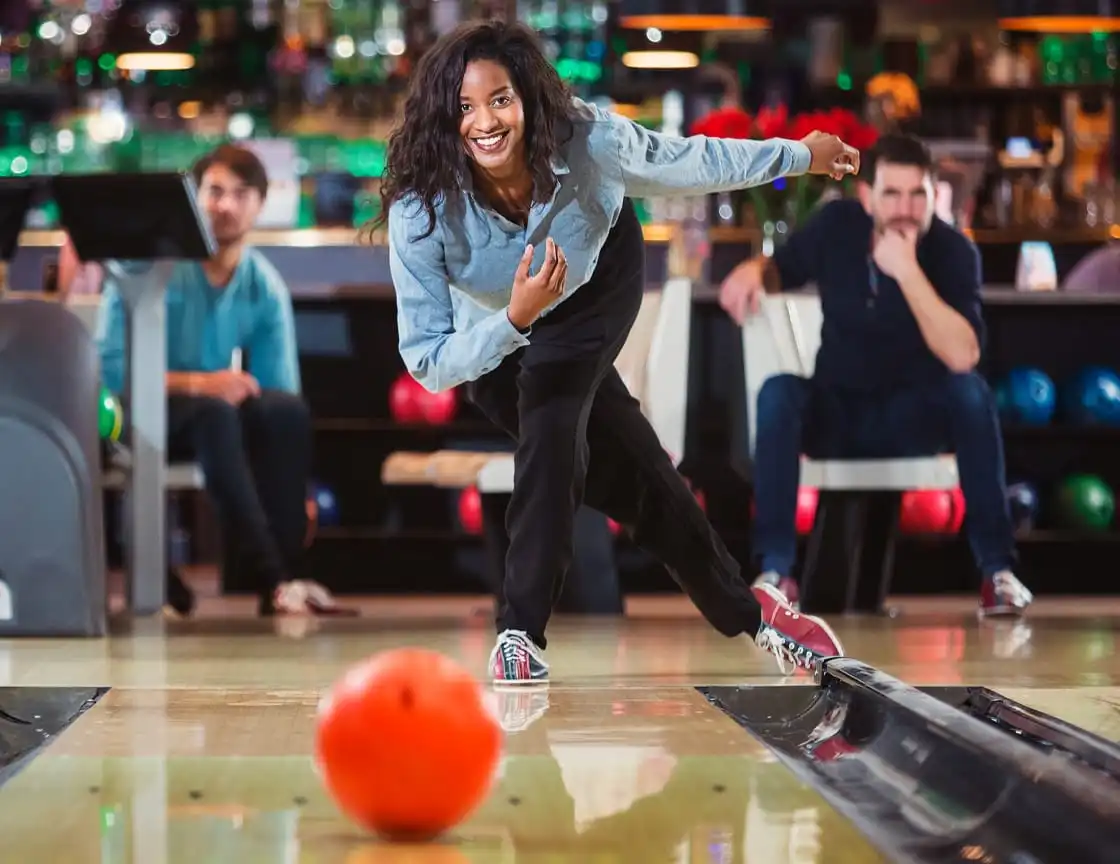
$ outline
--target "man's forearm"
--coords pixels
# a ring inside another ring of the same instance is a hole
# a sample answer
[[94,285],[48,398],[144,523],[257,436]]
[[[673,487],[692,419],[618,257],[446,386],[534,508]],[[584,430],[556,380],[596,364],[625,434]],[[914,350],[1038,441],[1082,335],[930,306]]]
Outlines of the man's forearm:
[[167,372],[166,377],[166,389],[168,394],[185,395],[196,395],[199,391],[201,383],[201,373],[193,372]]
[[917,322],[921,333],[931,351],[954,373],[971,372],[979,361],[980,349],[976,332],[966,318],[942,299],[916,263],[911,272],[901,274],[898,283]]

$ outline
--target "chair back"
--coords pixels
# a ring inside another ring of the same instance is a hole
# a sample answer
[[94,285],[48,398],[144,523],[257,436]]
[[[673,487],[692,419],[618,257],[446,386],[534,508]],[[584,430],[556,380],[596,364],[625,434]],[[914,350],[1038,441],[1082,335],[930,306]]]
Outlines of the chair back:
[[823,316],[820,299],[816,294],[800,292],[796,294],[769,295],[763,298],[759,315],[749,316],[742,330],[750,452],[753,457],[756,437],[758,394],[767,379],[780,374],[793,374],[811,378],[815,368],[816,356],[820,345]]

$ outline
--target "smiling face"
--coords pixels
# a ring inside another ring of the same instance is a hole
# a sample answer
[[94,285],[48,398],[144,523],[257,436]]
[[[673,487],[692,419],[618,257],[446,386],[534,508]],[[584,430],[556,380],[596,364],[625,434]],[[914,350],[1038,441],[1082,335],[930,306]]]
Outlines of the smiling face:
[[508,72],[501,64],[491,60],[475,60],[467,64],[460,89],[460,133],[468,155],[478,170],[492,179],[507,179],[525,168],[524,148],[525,115],[520,97],[514,88]]

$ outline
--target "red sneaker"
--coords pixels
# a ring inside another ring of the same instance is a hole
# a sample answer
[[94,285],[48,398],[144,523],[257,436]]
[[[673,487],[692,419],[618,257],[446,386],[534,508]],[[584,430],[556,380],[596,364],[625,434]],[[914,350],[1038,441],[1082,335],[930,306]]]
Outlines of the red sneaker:
[[1033,594],[1009,571],[1002,571],[983,580],[978,614],[980,618],[997,617],[1020,617],[1033,601]]
[[791,608],[786,599],[776,586],[765,584],[752,586],[752,592],[762,608],[762,624],[755,639],[757,645],[774,655],[783,674],[788,674],[787,665],[816,672],[822,660],[843,655],[844,650],[839,639],[822,619],[815,616],[801,614]]
[[760,587],[765,584],[769,584],[775,587],[783,596],[792,609],[797,610],[799,603],[799,587],[797,582],[789,577],[780,577],[775,573],[771,572],[760,575],[751,587]]
[[850,703],[846,701],[834,706],[827,712],[818,725],[809,735],[803,749],[809,758],[817,762],[831,762],[859,752],[862,748],[849,742],[843,734],[849,709]]

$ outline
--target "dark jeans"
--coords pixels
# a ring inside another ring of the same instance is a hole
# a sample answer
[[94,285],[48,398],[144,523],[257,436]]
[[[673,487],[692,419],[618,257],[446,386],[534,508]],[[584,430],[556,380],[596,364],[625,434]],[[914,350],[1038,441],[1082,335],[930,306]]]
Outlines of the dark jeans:
[[975,373],[948,375],[939,383],[874,395],[842,391],[793,375],[778,375],[766,381],[758,394],[755,464],[756,514],[753,547],[761,571],[789,575],[796,556],[795,512],[801,454],[820,459],[910,458],[948,452],[955,454],[967,510],[968,536],[975,560],[984,576],[1015,567],[1016,555],[1006,492],[1003,447],[994,399],[985,380]]
[[521,629],[544,648],[546,626],[572,559],[574,515],[581,502],[608,515],[630,530],[636,543],[659,559],[715,628],[726,635],[757,632],[761,612],[735,562],[712,527],[613,365],[636,317],[644,289],[644,241],[632,206],[628,200],[604,247],[592,278],[578,292],[533,326],[530,345],[505,359],[498,368],[468,386],[470,400],[516,440],[514,486],[506,517],[510,537],[498,630]]
[[220,399],[175,395],[168,398],[168,451],[171,461],[195,460],[204,471],[206,487],[220,520],[224,542],[232,543],[239,560],[257,579],[262,594],[270,593],[280,582],[293,578],[302,555],[307,523],[305,504],[311,466],[311,425],[309,409],[301,398],[285,392],[265,391],[257,398],[251,398],[236,407]]

